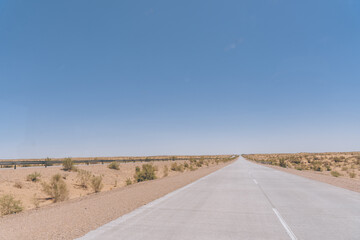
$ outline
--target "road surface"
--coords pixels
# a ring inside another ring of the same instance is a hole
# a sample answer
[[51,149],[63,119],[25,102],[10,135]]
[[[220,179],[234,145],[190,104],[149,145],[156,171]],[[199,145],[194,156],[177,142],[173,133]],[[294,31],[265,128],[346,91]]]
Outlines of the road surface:
[[82,240],[97,239],[120,239],[141,240],[145,239],[168,240],[182,240],[257,239],[312,239],[316,240],[345,239],[360,239],[360,194],[355,192],[333,186],[255,164],[241,158],[234,163],[172,193],[138,209],[91,232],[81,238]]

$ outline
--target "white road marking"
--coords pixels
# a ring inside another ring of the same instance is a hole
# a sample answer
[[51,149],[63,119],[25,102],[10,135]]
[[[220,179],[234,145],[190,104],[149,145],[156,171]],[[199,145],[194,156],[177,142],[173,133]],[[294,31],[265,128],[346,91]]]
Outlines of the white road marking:
[[258,185],[258,182],[254,179],[253,178],[254,183]]
[[285,221],[281,216],[279,212],[276,210],[278,209],[272,208],[274,212],[278,218],[288,234],[292,240],[297,240],[296,236],[295,235]]

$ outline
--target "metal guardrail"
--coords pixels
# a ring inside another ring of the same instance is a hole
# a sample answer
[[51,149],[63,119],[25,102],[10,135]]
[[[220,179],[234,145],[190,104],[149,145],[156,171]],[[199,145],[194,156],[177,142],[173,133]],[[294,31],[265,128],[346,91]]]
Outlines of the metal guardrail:
[[[172,161],[187,160],[194,159],[198,160],[204,158],[203,156],[195,156],[193,157],[183,158],[179,157],[163,158],[156,159],[154,158],[132,159],[113,160],[107,159],[85,160],[73,160],[74,165],[75,164],[95,164],[102,163],[100,164],[115,162],[124,162],[122,163],[131,162],[141,162],[162,161]],[[32,165],[44,165],[45,167],[53,165],[62,164],[64,160],[38,161],[18,161],[14,160],[16,161],[0,161],[0,167],[6,166],[9,167],[13,167],[15,170],[17,166]],[[230,156],[233,157],[235,156]]]

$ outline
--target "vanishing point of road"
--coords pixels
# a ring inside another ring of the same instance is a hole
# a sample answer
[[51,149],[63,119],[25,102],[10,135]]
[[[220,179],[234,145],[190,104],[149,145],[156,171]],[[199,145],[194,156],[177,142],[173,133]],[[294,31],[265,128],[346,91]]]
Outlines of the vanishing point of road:
[[360,239],[360,194],[347,190],[252,163],[241,158],[235,162],[199,180],[115,220],[85,235],[80,239],[116,239],[139,240],[147,239],[166,240],[209,240],[232,239],[304,239],[308,240],[355,239]]

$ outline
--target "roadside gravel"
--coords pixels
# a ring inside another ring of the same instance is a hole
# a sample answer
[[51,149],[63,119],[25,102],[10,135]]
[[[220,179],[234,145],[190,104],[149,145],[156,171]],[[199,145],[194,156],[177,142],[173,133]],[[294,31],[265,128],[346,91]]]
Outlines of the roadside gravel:
[[232,162],[199,169],[198,171],[186,172],[182,174],[136,184],[106,192],[90,195],[60,203],[49,205],[39,209],[30,210],[19,214],[1,217],[0,220],[0,239],[4,239],[8,240],[13,239],[73,239],[81,236],[92,230],[97,228],[135,209],[167,194],[223,167]]

